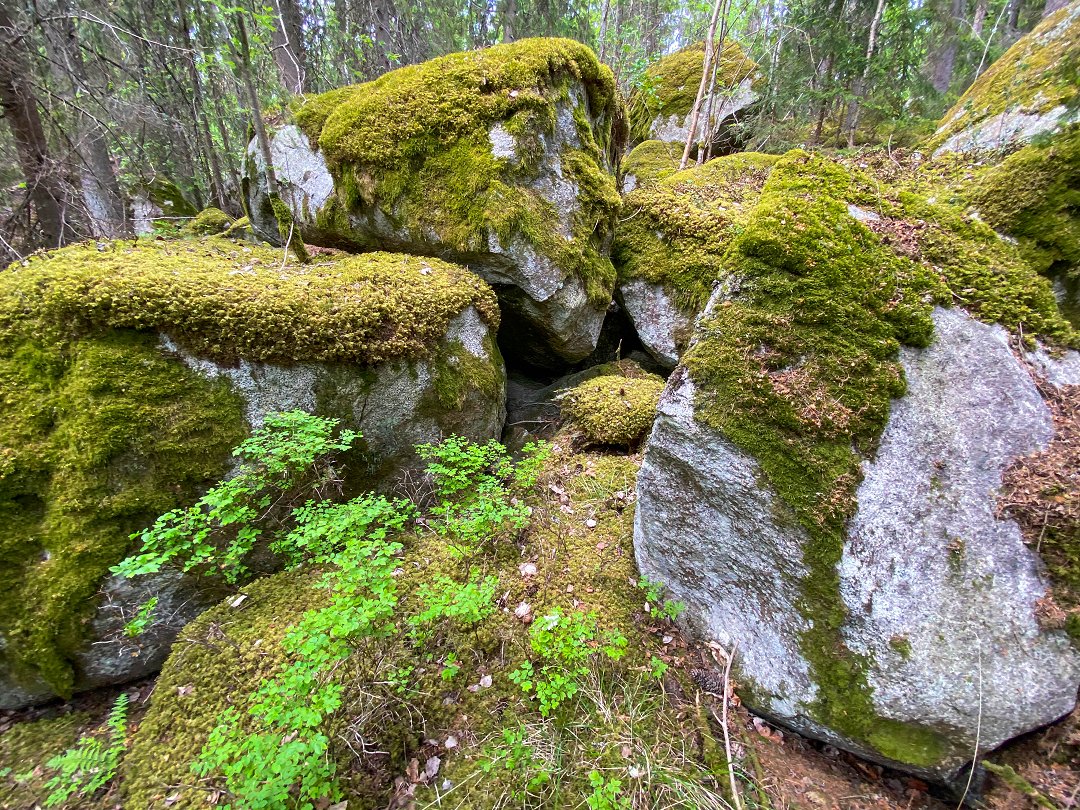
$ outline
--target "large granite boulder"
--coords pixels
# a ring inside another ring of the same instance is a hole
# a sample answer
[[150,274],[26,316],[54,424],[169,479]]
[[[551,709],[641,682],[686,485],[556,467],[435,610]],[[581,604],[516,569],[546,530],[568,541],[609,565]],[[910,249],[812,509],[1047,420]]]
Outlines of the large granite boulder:
[[[628,106],[631,143],[636,144],[649,140],[686,144],[693,107],[700,86],[705,54],[704,42],[698,42],[662,58],[647,68],[638,89],[632,94]],[[720,154],[728,129],[759,97],[755,85],[759,79],[757,65],[739,44],[727,39],[718,50],[718,57],[712,94],[706,92],[701,106],[697,141],[713,141],[713,154]]]
[[[391,72],[374,81],[305,99],[295,108],[295,124],[278,128],[271,138],[271,156],[281,188],[279,197],[307,242],[356,250],[383,249],[442,257],[465,264],[495,287],[507,312],[506,329],[518,330],[505,345],[527,347],[530,362],[557,366],[582,360],[594,349],[611,296],[615,276],[607,254],[619,200],[613,172],[624,137],[624,124],[612,74],[587,47],[567,40],[535,39],[444,57]],[[248,202],[254,228],[265,240],[281,240],[262,155],[253,141],[249,149]]]
[[1074,1],[1046,17],[1036,28],[1019,40],[973,83],[942,120],[927,146],[938,153],[1001,149],[1017,142],[1026,143],[1039,136],[1051,134],[1072,123],[1080,121],[1078,74],[1080,70],[1080,2]]
[[[673,369],[690,336],[693,321],[708,300],[714,283],[722,277],[723,257],[732,236],[740,231],[777,157],[755,153],[738,153],[678,172],[639,168],[637,162],[631,164],[644,180],[640,186],[626,193],[612,255],[618,271],[617,295],[646,349],[661,366]],[[631,158],[652,143],[648,142],[633,150]],[[652,156],[663,165],[663,153]]]
[[[164,574],[136,584],[109,576],[108,570],[131,550],[130,536],[165,511],[191,502],[230,469],[230,450],[269,413],[297,408],[337,418],[364,437],[345,460],[349,486],[385,486],[405,470],[422,466],[412,447],[454,433],[481,441],[500,436],[505,414],[505,371],[494,337],[500,315],[491,289],[467,269],[438,260],[383,253],[344,257],[309,265],[282,264],[282,252],[213,239],[81,245],[33,258],[0,274],[0,697],[0,707],[7,708],[151,673],[161,664],[178,629],[221,594],[204,582]],[[149,594],[158,596],[164,623],[135,645],[120,630]]]
[[[885,187],[835,162],[795,152],[780,158],[724,258],[724,278],[699,319],[691,345],[665,388],[638,482],[635,547],[642,574],[665,583],[688,606],[687,621],[696,633],[734,650],[736,677],[747,705],[779,723],[881,762],[944,782],[977,754],[1068,713],[1075,704],[1080,664],[1075,642],[1051,614],[1075,607],[1075,589],[1050,574],[1035,547],[1038,541],[1000,511],[999,492],[1005,472],[1031,454],[1045,452],[1061,427],[1046,400],[1053,386],[1080,383],[1075,351],[1059,362],[1039,353],[1040,373],[1017,352],[1037,334],[1063,348],[1079,340],[1058,312],[1048,285],[1011,245],[961,211]],[[962,297],[971,312],[942,307]]]

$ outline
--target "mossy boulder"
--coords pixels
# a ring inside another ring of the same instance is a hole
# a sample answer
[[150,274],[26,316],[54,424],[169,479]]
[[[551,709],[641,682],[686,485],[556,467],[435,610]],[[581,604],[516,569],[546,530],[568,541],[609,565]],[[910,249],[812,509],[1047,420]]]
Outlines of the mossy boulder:
[[187,199],[176,184],[164,177],[159,176],[150,181],[143,183],[132,192],[132,207],[133,221],[136,234],[141,235],[150,234],[157,228],[177,230],[188,220],[195,217],[198,211]]
[[721,277],[663,396],[638,481],[635,547],[642,574],[667,583],[688,606],[688,622],[700,635],[737,648],[736,676],[747,704],[798,731],[934,780],[949,781],[979,745],[989,749],[1072,710],[1080,677],[1080,656],[1064,630],[1045,626],[1039,619],[1052,580],[1014,522],[998,515],[997,494],[1005,469],[1053,440],[1056,423],[1030,367],[1014,354],[1037,336],[1067,352],[1053,386],[1077,369],[1077,335],[1059,314],[1049,285],[1012,245],[958,208],[936,203],[832,160],[795,151],[779,159],[720,259]]
[[936,154],[961,151],[995,150],[1016,142],[1028,142],[1040,135],[1050,134],[1071,123],[1080,121],[1080,2],[1075,1],[1047,16],[1037,27],[1018,41],[973,83],[940,123],[928,146]]
[[[670,174],[651,184],[643,183],[625,196],[612,255],[618,270],[617,294],[646,349],[663,366],[673,369],[690,335],[692,322],[708,301],[714,284],[723,277],[723,256],[732,237],[741,231],[777,157],[755,153],[738,153]],[[643,143],[632,155],[649,145]]]
[[[631,144],[654,140],[684,144],[689,134],[691,113],[701,82],[705,53],[704,42],[698,42],[662,58],[647,68],[637,90],[631,96],[628,107]],[[698,141],[712,140],[718,145],[722,142],[726,128],[759,97],[755,87],[758,77],[757,65],[737,42],[727,39],[719,50],[712,95],[705,94],[700,112]]]
[[602,375],[586,381],[563,393],[560,398],[562,411],[570,425],[590,444],[635,447],[644,439],[652,425],[660,395],[664,388],[664,380],[657,375],[643,374],[638,377],[618,375]]
[[681,150],[678,144],[656,140],[647,140],[634,147],[622,162],[623,180],[622,187],[623,193],[628,193],[640,187],[650,186],[678,171],[681,158]]
[[[480,440],[499,436],[504,416],[505,371],[494,338],[499,316],[496,298],[486,284],[464,268],[438,260],[378,253],[283,267],[281,252],[214,239],[78,245],[35,257],[0,272],[0,619],[0,706],[8,707],[143,675],[159,666],[177,629],[217,596],[203,584],[164,576],[137,588],[107,573],[130,549],[129,536],[169,509],[189,503],[229,470],[231,449],[270,412],[297,408],[338,418],[365,437],[347,465],[355,485],[384,483],[416,463],[413,446],[454,432]],[[138,646],[129,643],[120,631],[132,608],[155,592],[176,622]]]
[[189,234],[201,236],[208,236],[221,234],[229,230],[233,224],[233,219],[221,209],[214,207],[209,207],[199,212],[185,227],[184,231]]
[[[300,100],[294,108],[295,125],[283,126],[272,136],[271,153],[281,186],[280,196],[307,242],[356,250],[384,249],[442,257],[465,264],[495,286],[507,311],[506,327],[521,334],[507,344],[528,346],[533,363],[558,365],[580,360],[593,351],[611,296],[615,275],[607,254],[619,200],[613,171],[625,136],[622,110],[612,75],[586,46],[563,39],[531,39],[471,52],[453,54],[390,72],[374,81]],[[259,149],[249,146],[248,202],[254,228],[261,237],[278,242],[278,227]]]

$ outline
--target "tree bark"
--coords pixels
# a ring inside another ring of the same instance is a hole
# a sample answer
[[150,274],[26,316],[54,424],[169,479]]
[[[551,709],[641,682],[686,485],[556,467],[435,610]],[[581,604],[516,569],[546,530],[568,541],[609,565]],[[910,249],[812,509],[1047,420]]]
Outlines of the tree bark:
[[952,82],[956,59],[959,49],[959,25],[964,10],[965,0],[952,0],[949,15],[945,23],[942,43],[933,60],[933,67],[931,81],[933,87],[939,93],[947,92]]
[[281,77],[282,84],[289,93],[300,94],[305,93],[306,81],[306,54],[303,42],[302,15],[294,0],[273,0],[273,9],[276,23],[272,36],[272,52]]
[[1047,0],[1043,9],[1041,17],[1044,18],[1066,6],[1069,2],[1069,0]]
[[695,139],[699,122],[701,107],[708,83],[712,66],[714,37],[723,0],[715,0],[705,43],[705,50],[702,74],[694,104],[691,111],[689,131],[680,164],[680,170],[685,169],[689,160],[690,153]]
[[517,4],[515,0],[505,0],[503,11],[502,42],[506,43],[515,41],[516,31]]
[[37,218],[37,223],[47,246],[56,247],[73,240],[75,235],[66,219],[66,193],[50,155],[39,112],[37,100],[30,83],[31,75],[25,40],[19,36],[7,8],[0,2],[0,104],[13,136],[20,165],[26,184],[27,194]]
[[872,58],[875,51],[878,29],[884,11],[885,0],[878,0],[878,2],[870,28],[863,72],[854,85],[852,94],[853,98],[849,104],[846,123],[848,135],[848,148],[853,147],[861,109],[861,103],[867,90]]
[[209,112],[206,104],[202,87],[202,82],[195,59],[195,44],[191,35],[191,30],[184,0],[178,0],[179,23],[182,30],[182,40],[193,53],[185,56],[191,83],[192,99],[192,113],[203,151],[208,164],[211,197],[217,207],[225,209],[227,205],[224,189],[222,168],[218,153],[214,146],[208,118]]
[[95,237],[114,238],[132,234],[131,224],[126,212],[126,200],[120,189],[106,139],[106,131],[103,122],[108,116],[99,94],[90,87],[77,36],[74,18],[67,0],[58,0],[56,7],[57,17],[47,27],[46,45],[50,55],[50,64],[62,97],[68,102],[75,124],[74,141],[78,158],[81,190],[91,232]]

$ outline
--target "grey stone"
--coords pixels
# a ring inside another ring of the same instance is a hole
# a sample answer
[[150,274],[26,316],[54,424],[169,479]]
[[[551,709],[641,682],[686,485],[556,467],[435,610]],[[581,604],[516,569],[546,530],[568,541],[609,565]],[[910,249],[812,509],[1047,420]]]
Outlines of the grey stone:
[[927,765],[895,762],[865,741],[853,739],[819,721],[814,705],[818,691],[799,641],[811,620],[801,612],[802,559],[809,538],[765,481],[756,462],[694,416],[695,392],[683,368],[676,369],[663,396],[638,481],[635,548],[642,574],[669,585],[674,597],[688,604],[687,621],[698,634],[728,647],[738,644],[736,667],[752,708],[798,731],[935,780],[948,780],[979,749],[986,752],[1011,738],[1063,716],[1073,708],[1080,679],[1080,658],[1063,632],[1039,628],[1035,604],[1049,588],[1038,555],[1024,544],[1016,523],[996,517],[996,501],[1004,470],[1017,458],[1044,448],[1053,436],[1053,421],[1024,364],[1012,354],[1004,329],[979,323],[961,310],[934,311],[935,341],[928,349],[903,349],[900,356],[908,381],[907,395],[895,401],[875,458],[866,460],[837,576],[847,617],[841,632],[846,647],[863,661],[873,709],[879,717],[937,735],[945,744],[939,757]]
[[[1052,133],[1080,120],[1080,113],[1060,105],[1044,112],[1029,113],[1019,109],[1010,109],[982,120],[967,128],[950,136],[943,144],[934,151],[934,157],[953,152],[997,150],[1013,143],[1027,143],[1040,135]],[[942,128],[949,126],[947,121]]]
[[[736,86],[719,90],[712,94],[713,109],[708,131],[716,137],[727,120],[756,102],[759,97],[752,87],[754,78],[750,77],[743,80]],[[685,143],[689,135],[691,113],[684,116],[672,115],[665,118],[659,115],[650,125],[650,139],[679,143]],[[701,106],[702,125],[710,102],[710,96],[706,93]]]
[[644,347],[661,366],[668,369],[675,367],[693,321],[693,315],[687,313],[677,306],[663,286],[640,279],[631,279],[618,287],[618,295]]

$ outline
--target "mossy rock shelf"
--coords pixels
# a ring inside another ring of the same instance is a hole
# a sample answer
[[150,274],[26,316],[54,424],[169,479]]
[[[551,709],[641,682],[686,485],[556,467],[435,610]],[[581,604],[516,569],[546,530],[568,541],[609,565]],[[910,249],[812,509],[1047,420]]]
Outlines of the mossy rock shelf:
[[[353,250],[385,249],[445,258],[465,264],[495,286],[508,312],[507,326],[520,334],[509,343],[528,346],[532,364],[557,366],[581,360],[593,350],[611,297],[615,275],[608,254],[619,199],[614,175],[625,134],[623,112],[611,73],[585,45],[562,39],[530,39],[477,51],[453,54],[391,72],[371,82],[301,99],[293,107],[294,124],[278,128],[271,138],[271,154],[280,185],[280,202],[307,242]],[[254,141],[248,148],[248,205],[256,233],[280,242],[279,227],[262,154]]]
[[[230,468],[229,450],[270,412],[297,408],[338,418],[365,437],[347,463],[351,483],[384,483],[417,463],[411,447],[454,432],[480,440],[499,436],[503,424],[505,372],[494,338],[500,313],[491,288],[464,268],[434,259],[379,253],[331,259],[308,265],[282,264],[282,252],[213,238],[79,245],[33,257],[0,273],[0,658],[0,706],[11,707],[143,675],[160,665],[178,628],[218,596],[197,582],[165,577],[137,588],[108,576],[108,569],[130,551],[130,536],[165,511],[191,502]],[[138,645],[124,641],[121,629],[132,608],[153,593],[177,613],[177,626]]]

